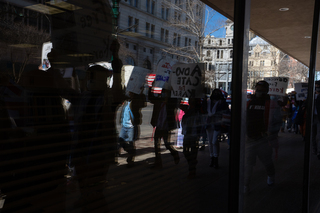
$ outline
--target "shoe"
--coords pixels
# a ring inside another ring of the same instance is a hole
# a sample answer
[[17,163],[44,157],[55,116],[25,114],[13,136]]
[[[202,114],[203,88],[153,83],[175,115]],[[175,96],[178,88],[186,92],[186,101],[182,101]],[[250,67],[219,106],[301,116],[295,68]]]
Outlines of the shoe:
[[134,167],[134,163],[135,162],[132,161],[128,162],[127,167],[127,168],[131,168]]
[[205,149],[205,145],[202,145],[199,149],[199,151],[204,151]]
[[216,169],[220,168],[219,167],[218,161],[218,157],[214,157],[214,163],[213,167]]
[[268,186],[273,186],[275,182],[275,175],[271,175],[273,176],[268,176],[267,178],[267,182]]
[[250,191],[249,185],[245,185],[244,188],[243,193],[245,194],[243,195],[247,195],[251,192]]
[[211,157],[211,161],[209,167],[214,167],[214,157]]
[[178,164],[180,161],[179,153],[177,152],[175,152],[174,156],[173,154],[175,164]]

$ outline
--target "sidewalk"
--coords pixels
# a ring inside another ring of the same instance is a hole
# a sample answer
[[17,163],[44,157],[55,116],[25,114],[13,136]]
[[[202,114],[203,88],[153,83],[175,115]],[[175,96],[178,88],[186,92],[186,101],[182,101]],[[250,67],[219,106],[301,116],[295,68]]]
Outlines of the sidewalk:
[[[228,211],[228,194],[229,152],[226,141],[221,143],[221,148],[219,162],[221,168],[217,169],[209,167],[209,156],[208,147],[203,151],[198,151],[198,157],[197,174],[196,178],[191,180],[187,179],[188,171],[188,166],[181,149],[178,149],[180,157],[180,161],[178,165],[174,164],[173,158],[167,150],[162,145],[162,152],[163,168],[158,170],[151,170],[150,165],[154,159],[154,152],[153,143],[150,137],[141,138],[136,144],[137,150],[137,156],[135,160],[135,166],[132,168],[126,168],[126,154],[124,151],[119,158],[119,165],[112,165],[109,170],[107,177],[107,186],[105,192],[105,197],[109,207],[110,212],[153,212],[188,212],[192,213],[197,212],[216,212],[223,213]],[[279,150],[278,159],[275,163],[276,171],[276,184],[272,187],[268,187],[266,181],[267,176],[264,168],[258,159],[253,174],[251,188],[251,194],[242,197],[244,202],[244,212],[252,213],[301,212],[302,202],[303,165],[304,155],[304,146],[301,135],[297,135],[293,133],[279,133]],[[317,212],[315,208],[318,207],[320,194],[319,165],[319,161],[315,155],[311,155],[311,185],[312,189],[310,195],[310,212]],[[68,196],[76,199],[79,195],[76,189]],[[72,205],[70,198],[68,205]]]

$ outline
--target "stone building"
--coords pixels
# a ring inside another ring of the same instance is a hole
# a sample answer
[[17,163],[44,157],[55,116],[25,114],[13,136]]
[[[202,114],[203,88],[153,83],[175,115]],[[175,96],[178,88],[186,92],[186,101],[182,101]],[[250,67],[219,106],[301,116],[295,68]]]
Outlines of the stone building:
[[[227,91],[230,91],[229,85],[231,81],[233,49],[233,22],[227,19],[225,27],[226,33],[225,38],[219,38],[212,36],[208,36],[205,38],[203,50],[203,59],[206,64],[206,84],[212,88],[221,88]],[[258,80],[261,80],[266,77],[278,76],[279,67],[278,66],[280,59],[284,54],[275,47],[270,44],[259,37],[250,32],[249,37],[249,43],[248,76],[248,88],[252,88]]]
[[[171,23],[176,20],[184,24],[188,22],[188,18],[186,14],[186,5],[183,1],[151,0],[125,0],[120,2],[119,11],[120,9],[118,36],[121,42],[120,56],[124,64],[128,64],[142,67],[150,69],[154,71],[158,62],[164,57],[170,58],[185,63],[191,61],[190,57],[184,57],[193,53],[188,53],[192,47],[198,45],[198,38],[184,27],[176,27]],[[204,12],[205,5],[203,3],[199,6],[195,6],[199,20],[199,21],[203,26]],[[178,49],[185,54],[175,54],[163,50],[167,49],[171,49],[174,48]]]
[[225,38],[219,38],[212,36],[207,36],[204,41],[203,52],[203,60],[206,64],[206,83],[209,87],[214,88],[221,88],[228,91],[228,82],[231,82],[232,63],[233,51],[233,22],[227,19],[225,27],[226,33]]
[[262,39],[257,36],[250,40],[249,45],[248,69],[248,83],[247,87],[252,89],[257,81],[262,80],[266,77],[274,77],[278,76],[279,72],[279,63],[281,59],[285,55],[278,49]]

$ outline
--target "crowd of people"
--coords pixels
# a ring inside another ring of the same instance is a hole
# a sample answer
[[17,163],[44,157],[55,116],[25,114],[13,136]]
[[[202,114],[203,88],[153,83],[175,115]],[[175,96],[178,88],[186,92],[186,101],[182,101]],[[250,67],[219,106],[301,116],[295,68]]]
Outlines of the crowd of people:
[[[111,46],[113,57],[112,65],[113,73],[98,65],[92,66],[86,70],[86,89],[81,93],[68,87],[63,79],[55,69],[54,62],[55,58],[53,50],[50,59],[52,66],[44,75],[48,75],[53,82],[47,91],[42,91],[38,96],[48,98],[36,106],[50,107],[46,103],[50,98],[51,108],[55,99],[55,111],[61,120],[45,118],[39,119],[28,114],[27,118],[18,117],[14,121],[8,114],[5,100],[1,99],[1,116],[3,129],[10,129],[14,124],[17,129],[26,130],[28,125],[32,125],[38,128],[37,133],[49,134],[53,131],[57,132],[57,138],[52,138],[53,149],[43,148],[42,153],[52,157],[42,159],[42,169],[36,172],[24,172],[21,176],[17,175],[13,179],[18,180],[26,177],[30,179],[35,175],[43,175],[55,168],[57,172],[51,178],[61,179],[63,176],[65,160],[68,159],[68,168],[74,167],[75,171],[74,175],[79,184],[81,196],[76,204],[80,206],[92,198],[93,190],[95,195],[94,200],[103,196],[104,184],[109,166],[115,164],[122,148],[127,152],[127,166],[130,168],[135,166],[136,149],[135,144],[139,138],[142,121],[142,109],[147,106],[147,98],[153,106],[152,115],[150,122],[154,130],[153,139],[155,157],[150,169],[159,169],[163,167],[160,148],[162,140],[172,156],[175,164],[180,163],[180,156],[170,136],[172,131],[181,128],[183,153],[188,165],[188,178],[192,179],[196,177],[197,157],[199,150],[206,150],[206,140],[208,145],[208,166],[219,170],[220,143],[222,138],[228,138],[228,144],[232,145],[230,130],[230,121],[231,111],[224,95],[220,89],[214,89],[209,97],[197,98],[190,97],[187,103],[183,103],[180,98],[172,98],[170,90],[162,89],[161,94],[154,94],[150,86],[147,97],[143,92],[143,86],[140,94],[127,91],[121,85],[121,71],[122,63],[118,56],[119,43],[115,41]],[[267,185],[272,186],[275,182],[275,169],[272,157],[274,148],[277,157],[278,132],[291,132],[305,134],[306,112],[308,107],[305,101],[297,101],[295,91],[283,97],[268,94],[269,84],[264,81],[259,81],[255,88],[255,94],[248,96],[247,105],[247,135],[245,154],[246,158],[245,165],[244,192],[249,193],[252,173],[258,157],[266,168],[267,174]],[[316,104],[313,128],[313,151],[320,158],[320,151],[317,138],[317,131],[320,127],[317,113],[320,109],[320,98],[317,97],[320,92],[320,82],[316,82]],[[41,134],[31,133],[16,130],[16,137],[30,137],[30,141],[22,145],[28,149],[33,150],[42,145]],[[68,99],[72,105],[74,120],[74,127],[69,127],[65,114],[67,110],[62,109],[61,98]],[[29,73],[29,77],[23,76],[19,86],[33,92],[29,96],[37,97],[37,85],[30,86],[32,74],[39,75],[37,71]],[[118,135],[116,124],[117,111],[122,106],[120,118],[121,129]],[[38,151],[26,153],[20,159],[33,159],[34,155],[39,155]],[[16,145],[3,143],[1,150],[14,150]],[[2,141],[13,139],[9,131],[1,135]],[[113,75],[113,88],[106,86],[106,79]],[[23,162],[28,166],[38,165],[40,161],[34,160]],[[6,186],[5,180],[0,187],[4,191],[17,190]],[[1,161],[12,160],[12,155],[2,155]],[[101,183],[92,188],[92,180]],[[54,125],[51,129],[42,127],[44,123],[49,126]],[[5,90],[9,87],[3,83],[1,89]],[[12,179],[10,175],[4,178],[8,181]],[[61,146],[54,144],[58,139]],[[3,172],[11,169],[2,167]],[[43,169],[43,165],[51,165]]]

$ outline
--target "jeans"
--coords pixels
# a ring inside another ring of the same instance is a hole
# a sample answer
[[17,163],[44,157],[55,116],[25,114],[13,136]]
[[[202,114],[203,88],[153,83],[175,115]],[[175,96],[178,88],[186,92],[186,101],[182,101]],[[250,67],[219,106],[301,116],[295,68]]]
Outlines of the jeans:
[[254,140],[248,139],[245,150],[245,170],[244,185],[249,185],[253,171],[253,167],[257,164],[256,163],[257,156],[264,166],[265,166],[267,173],[268,176],[273,176],[275,173],[275,169],[272,158],[272,148],[273,147],[269,146],[268,139],[266,137],[256,140]]
[[119,143],[120,147],[118,148],[122,147],[129,155],[127,159],[127,162],[132,162],[134,161],[134,157],[136,152],[134,145],[134,140],[135,128],[132,128],[122,127],[120,133],[119,139]]
[[218,140],[218,137],[221,132],[220,130],[218,131],[213,129],[215,128],[211,127],[207,129],[207,133],[209,145],[209,149],[210,157],[219,157],[220,148],[220,144]]

